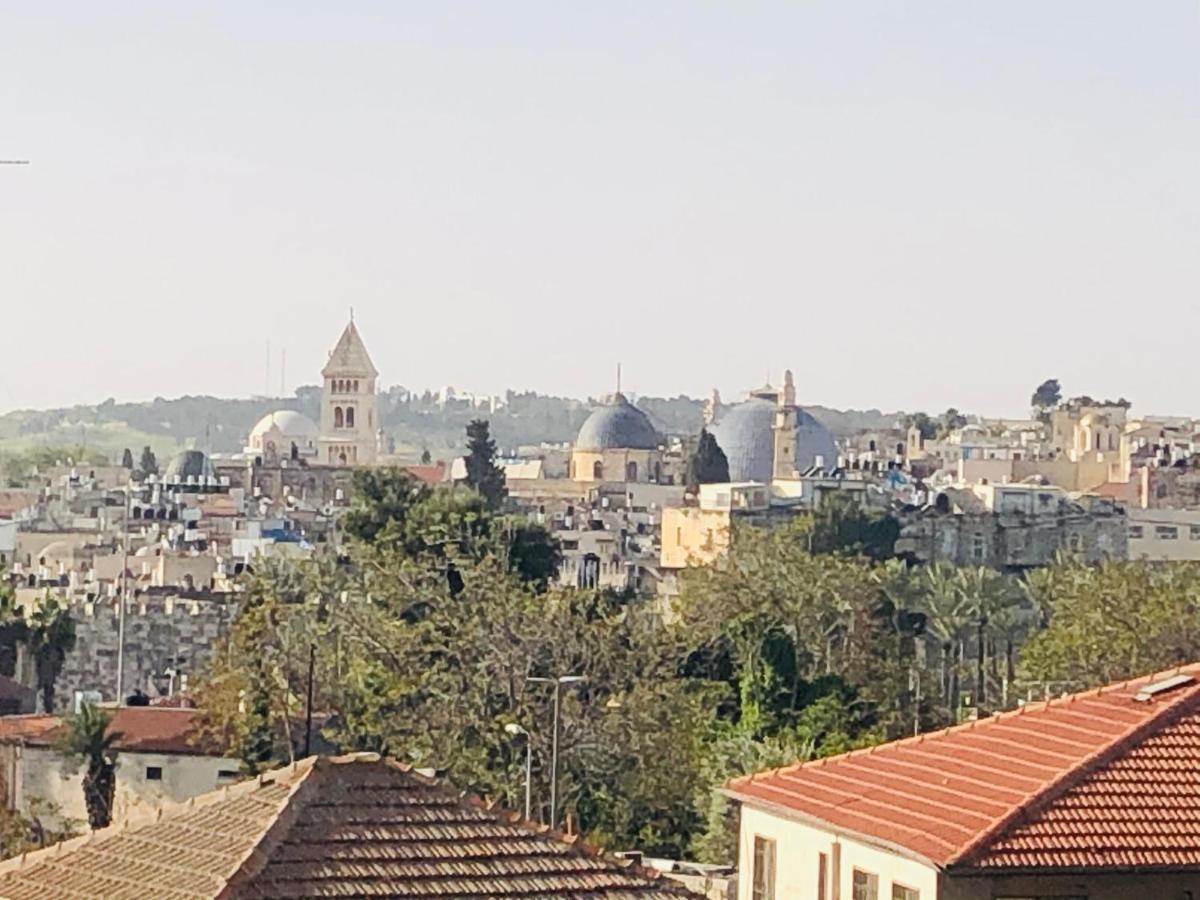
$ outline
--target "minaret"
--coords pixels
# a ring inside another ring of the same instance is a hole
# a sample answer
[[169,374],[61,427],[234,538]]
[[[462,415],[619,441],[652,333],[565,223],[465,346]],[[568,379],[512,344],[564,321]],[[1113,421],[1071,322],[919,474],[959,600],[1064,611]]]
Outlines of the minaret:
[[783,391],[778,398],[773,428],[774,458],[773,478],[783,480],[790,480],[798,477],[795,460],[797,415],[796,396],[793,374],[789,369],[785,374]]
[[328,465],[343,466],[371,465],[376,462],[378,449],[377,382],[378,375],[354,322],[352,311],[351,318],[334,348],[322,372],[323,386],[320,428],[321,432],[319,462]]
[[721,399],[718,389],[713,387],[710,398],[705,404],[703,421],[706,428],[712,425],[716,419],[720,409],[721,403]]

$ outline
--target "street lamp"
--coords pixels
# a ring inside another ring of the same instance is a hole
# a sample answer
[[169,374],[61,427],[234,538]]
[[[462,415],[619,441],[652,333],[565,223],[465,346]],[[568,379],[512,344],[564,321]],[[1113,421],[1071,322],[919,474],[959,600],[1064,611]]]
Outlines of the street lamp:
[[525,794],[524,817],[527,822],[531,820],[531,784],[532,754],[531,737],[528,731],[517,723],[507,723],[504,731],[513,736],[523,736],[525,740],[526,757],[525,762],[524,788]]
[[527,683],[552,684],[554,688],[553,695],[552,755],[551,766],[551,788],[549,824],[552,830],[557,824],[558,776],[558,762],[560,722],[560,692],[563,685],[575,684],[585,681],[585,676],[579,675],[565,675],[556,677],[534,677],[529,675],[526,679]]

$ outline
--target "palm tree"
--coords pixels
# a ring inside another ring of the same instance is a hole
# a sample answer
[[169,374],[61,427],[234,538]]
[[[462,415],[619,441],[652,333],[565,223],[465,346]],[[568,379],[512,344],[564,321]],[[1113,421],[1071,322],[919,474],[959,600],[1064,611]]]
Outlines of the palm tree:
[[35,662],[37,688],[41,691],[43,712],[53,714],[55,701],[55,683],[63,667],[66,655],[75,645],[75,625],[68,609],[60,606],[54,598],[48,595],[41,602],[30,617],[28,635],[28,645]]
[[89,824],[93,830],[107,827],[111,823],[115,786],[116,753],[113,746],[124,735],[109,729],[111,718],[106,712],[89,703],[83,703],[78,714],[68,719],[68,729],[59,744],[59,753],[86,763],[87,770],[83,780],[83,789]]
[[956,568],[945,564],[933,564],[921,568],[919,579],[919,610],[926,615],[926,630],[939,642],[942,654],[941,682],[944,702],[949,705],[952,716],[957,717],[958,709],[961,645],[967,628],[978,618],[978,612],[964,592]]

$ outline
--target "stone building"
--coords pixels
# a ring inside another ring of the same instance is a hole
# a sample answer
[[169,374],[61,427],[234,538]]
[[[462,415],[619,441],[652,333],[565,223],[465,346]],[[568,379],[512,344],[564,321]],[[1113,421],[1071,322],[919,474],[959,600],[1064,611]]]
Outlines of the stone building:
[[1059,552],[1078,556],[1089,562],[1128,558],[1128,537],[1125,514],[1107,498],[1087,496],[1072,500],[1063,489],[1051,486],[1021,485],[977,485],[970,488],[947,488],[936,495],[934,502],[904,518],[895,553],[923,562],[944,562],[964,566],[984,566],[1011,573],[1052,563]]
[[378,454],[377,372],[352,318],[334,348],[322,372],[323,381],[319,448],[319,459],[323,464],[339,466],[374,465]]
[[663,478],[663,438],[645,413],[631,403],[618,391],[611,396],[605,404],[592,412],[579,431],[572,450],[569,475],[572,480],[584,482],[661,482]]

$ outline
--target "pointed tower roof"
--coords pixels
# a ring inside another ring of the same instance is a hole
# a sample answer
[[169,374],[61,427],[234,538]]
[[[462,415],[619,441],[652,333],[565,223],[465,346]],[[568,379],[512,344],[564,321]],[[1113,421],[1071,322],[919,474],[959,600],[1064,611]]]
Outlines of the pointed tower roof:
[[379,375],[352,318],[347,325],[333,350],[326,365],[322,371],[324,377],[343,375],[366,377],[373,377]]

